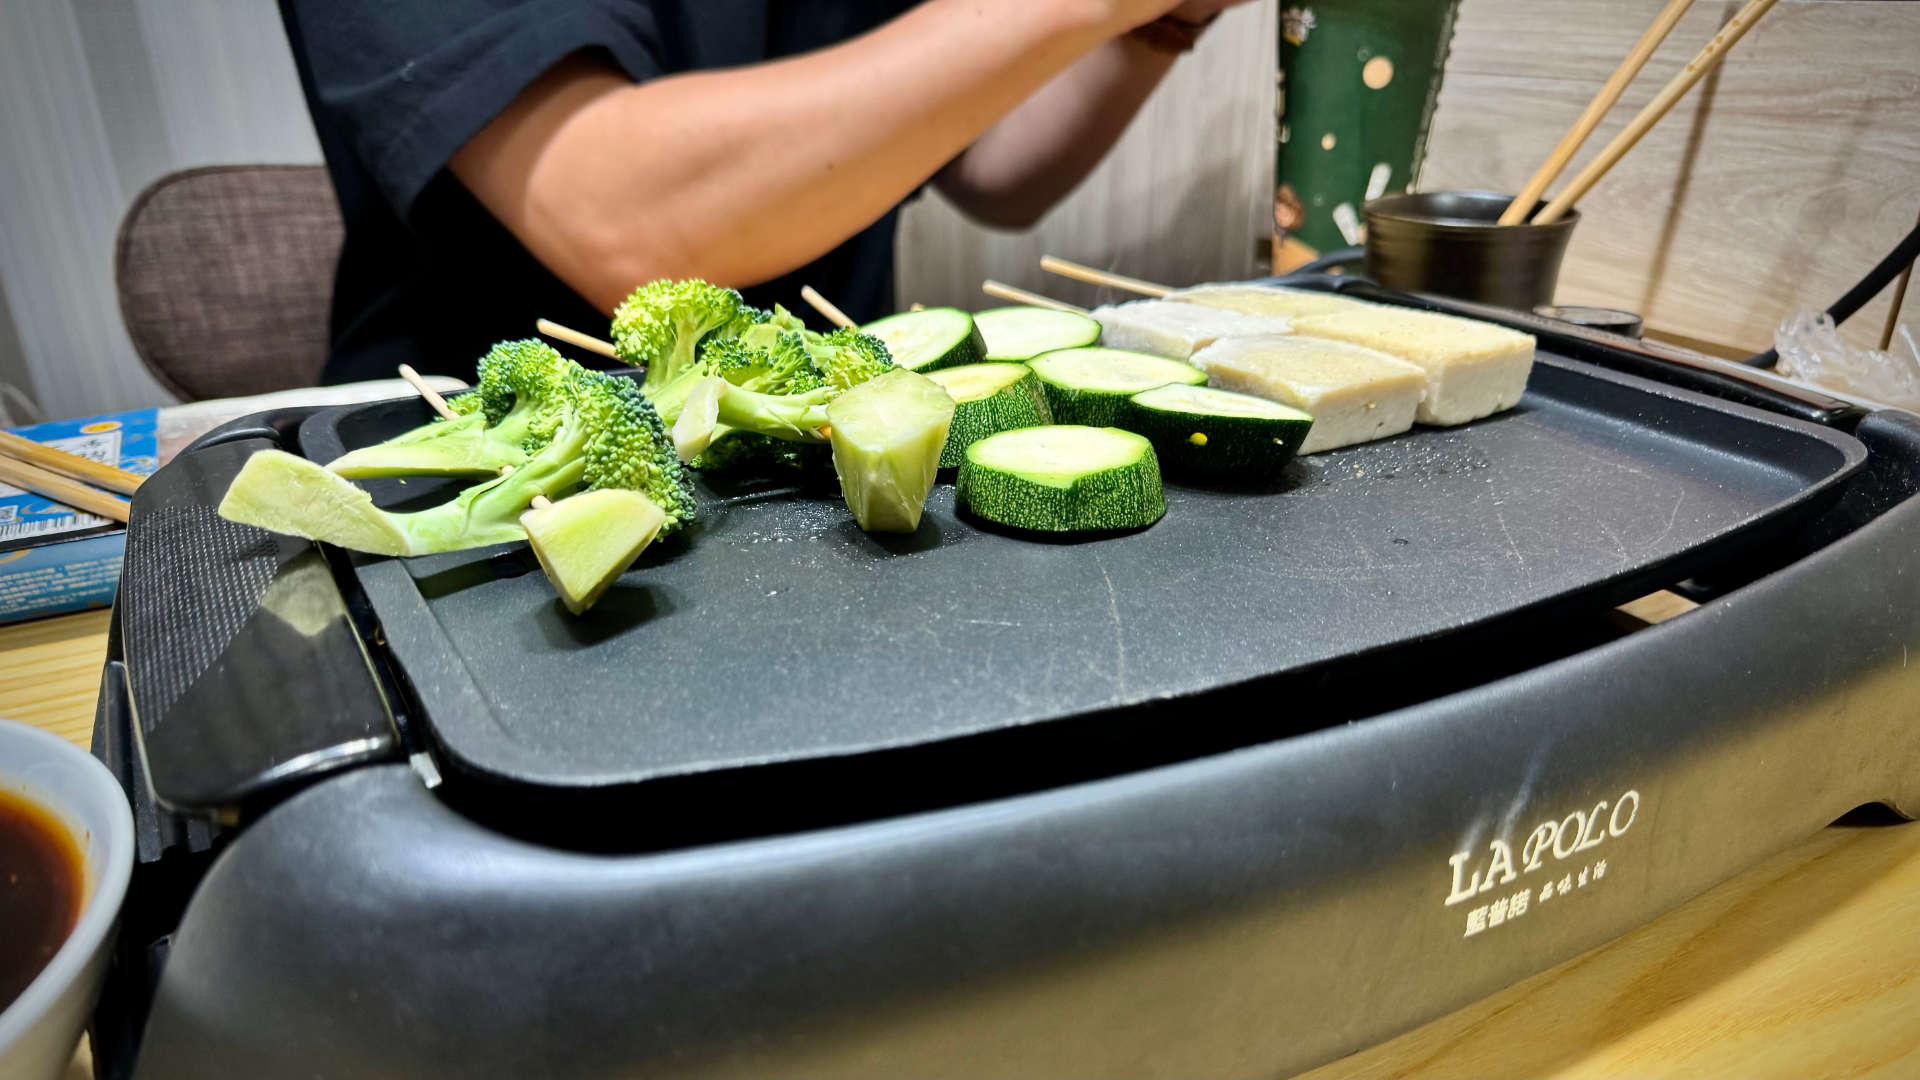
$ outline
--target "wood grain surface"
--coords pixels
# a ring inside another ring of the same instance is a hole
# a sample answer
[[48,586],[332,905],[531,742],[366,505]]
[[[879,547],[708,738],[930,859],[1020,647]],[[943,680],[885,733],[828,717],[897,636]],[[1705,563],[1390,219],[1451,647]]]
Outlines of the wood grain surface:
[[35,725],[61,736],[84,748],[89,746],[102,665],[104,661],[110,611],[104,609],[0,627],[0,717]]
[[[1877,0],[1781,0],[1711,73],[1585,198],[1560,281],[1558,302],[1616,307],[1642,312],[1650,329],[1732,344],[1752,353],[1769,345],[1774,327],[1798,303],[1825,308],[1892,248],[1920,211],[1920,3]],[[1462,0],[1420,187],[1426,190],[1469,188],[1518,191],[1659,9],[1661,0]],[[1716,31],[1738,4],[1704,0],[1694,6],[1596,131],[1574,166],[1584,165]],[[1857,345],[1876,346],[1890,299],[1885,293],[1846,324],[1844,335]],[[1903,317],[1920,318],[1911,294]]]
[[[1371,1049],[1303,1074],[1312,1080],[1376,1077],[1795,1077],[1814,1076],[1895,1077],[1920,1073],[1920,933],[1920,828],[1863,819],[1838,825],[1607,945]],[[105,643],[106,611],[0,628],[0,715],[37,724],[86,746]],[[1648,622],[1682,614],[1692,606],[1665,593],[1626,606]],[[83,1044],[64,1080],[87,1080],[91,1060]]]

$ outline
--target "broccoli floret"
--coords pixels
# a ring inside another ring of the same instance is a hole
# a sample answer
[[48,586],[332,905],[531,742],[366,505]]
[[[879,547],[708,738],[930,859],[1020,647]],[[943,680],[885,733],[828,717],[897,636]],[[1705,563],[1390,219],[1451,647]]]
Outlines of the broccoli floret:
[[[737,430],[755,432],[780,440],[821,443],[826,437],[819,431],[825,424],[825,406],[837,391],[820,380],[800,333],[783,333],[769,350],[753,348],[743,339],[711,340],[702,348],[698,361],[675,379],[649,394],[662,418],[689,447],[704,446]],[[690,430],[678,426],[691,396],[705,389],[713,411],[705,417],[717,426],[706,430]]]
[[749,472],[758,473],[785,472],[818,473],[830,478],[832,466],[830,445],[825,442],[799,442],[776,439],[753,432],[734,431],[715,441],[690,464],[703,472]]
[[478,363],[478,386],[474,395],[497,439],[504,441],[517,441],[526,452],[533,453],[550,440],[564,418],[576,392],[576,381],[585,370],[538,339],[498,343]]
[[517,467],[551,438],[574,394],[573,379],[582,369],[542,342],[527,340],[497,344],[479,363],[475,390],[450,401],[455,418],[435,421],[375,445],[352,451],[334,460],[328,467],[343,476],[358,478],[407,475],[492,476],[505,467]]
[[[704,462],[763,456],[762,452],[710,451],[733,435],[750,433],[788,442],[815,443],[825,442],[825,406],[835,395],[894,367],[883,342],[850,328],[823,335],[808,331],[799,319],[781,307],[762,312],[743,303],[737,293],[692,281],[654,283],[639,290],[623,304],[615,322],[616,348],[628,362],[650,364],[643,389],[686,454]],[[701,407],[688,414],[689,399],[701,393]]]
[[610,488],[634,489],[665,512],[664,535],[692,519],[695,509],[690,477],[678,459],[657,413],[629,380],[576,368],[573,397],[547,443],[511,472],[468,488],[447,504],[412,513],[390,513],[374,507],[368,494],[337,474],[278,450],[253,454],[229,487],[219,512],[229,519],[378,554],[415,555],[458,550],[525,538],[519,518],[537,495],[557,500],[577,491]]
[[718,376],[743,389],[766,394],[807,394],[827,385],[816,369],[804,338],[800,333],[788,332],[777,336],[765,347],[753,347],[746,338],[710,343],[703,352],[702,361],[708,373]]
[[895,367],[884,341],[852,327],[844,327],[808,342],[808,348],[815,368],[826,383],[840,390],[849,389]]
[[738,292],[695,279],[655,281],[639,288],[620,305],[613,320],[612,335],[617,355],[628,364],[646,367],[645,387],[650,397],[695,363],[701,343],[710,338],[726,339],[739,336],[765,314],[746,304]]
[[783,334],[808,332],[804,322],[777,303],[771,311],[755,311],[753,323],[740,332],[739,339],[749,346],[762,349],[770,348]]

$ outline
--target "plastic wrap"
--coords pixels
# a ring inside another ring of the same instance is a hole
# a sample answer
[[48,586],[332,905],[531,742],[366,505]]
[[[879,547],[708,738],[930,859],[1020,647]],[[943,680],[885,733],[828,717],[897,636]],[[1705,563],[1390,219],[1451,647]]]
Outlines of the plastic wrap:
[[1854,396],[1914,411],[1920,411],[1920,352],[1910,324],[1902,324],[1896,331],[1890,352],[1858,348],[1844,343],[1827,313],[1803,307],[1784,320],[1776,331],[1774,341],[1779,358],[1777,370],[1784,375],[1814,383],[1842,395]]

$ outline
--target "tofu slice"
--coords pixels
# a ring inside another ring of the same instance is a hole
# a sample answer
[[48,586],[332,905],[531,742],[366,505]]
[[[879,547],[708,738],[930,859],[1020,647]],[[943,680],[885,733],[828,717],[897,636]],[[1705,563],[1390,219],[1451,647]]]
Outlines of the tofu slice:
[[1185,360],[1201,349],[1224,337],[1283,334],[1291,328],[1286,319],[1256,316],[1207,306],[1167,301],[1151,300],[1100,307],[1089,313],[1102,324],[1102,345]]
[[1339,342],[1287,335],[1222,340],[1194,355],[1193,362],[1207,372],[1209,385],[1266,398],[1306,411],[1315,419],[1298,453],[1308,454],[1398,434],[1410,430],[1427,388],[1427,373],[1417,366],[1370,349]]
[[1168,300],[1228,310],[1256,316],[1290,318],[1347,311],[1365,306],[1362,302],[1327,293],[1273,286],[1233,284],[1204,284],[1170,294]]
[[1424,424],[1457,425],[1515,406],[1524,392],[1533,360],[1536,339],[1530,335],[1486,323],[1445,315],[1367,304],[1357,310],[1305,316],[1294,321],[1295,333],[1361,345],[1408,361],[1426,370],[1429,381],[1428,392],[1416,418]]

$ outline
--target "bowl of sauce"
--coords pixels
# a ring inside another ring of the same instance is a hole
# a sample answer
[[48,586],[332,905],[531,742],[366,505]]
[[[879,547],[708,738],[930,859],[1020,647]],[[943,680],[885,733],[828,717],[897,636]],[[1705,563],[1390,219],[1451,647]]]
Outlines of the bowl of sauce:
[[0,1076],[12,1080],[48,1080],[63,1075],[98,993],[133,861],[133,824],[125,796],[116,778],[94,758],[65,740],[26,725],[0,719]]

